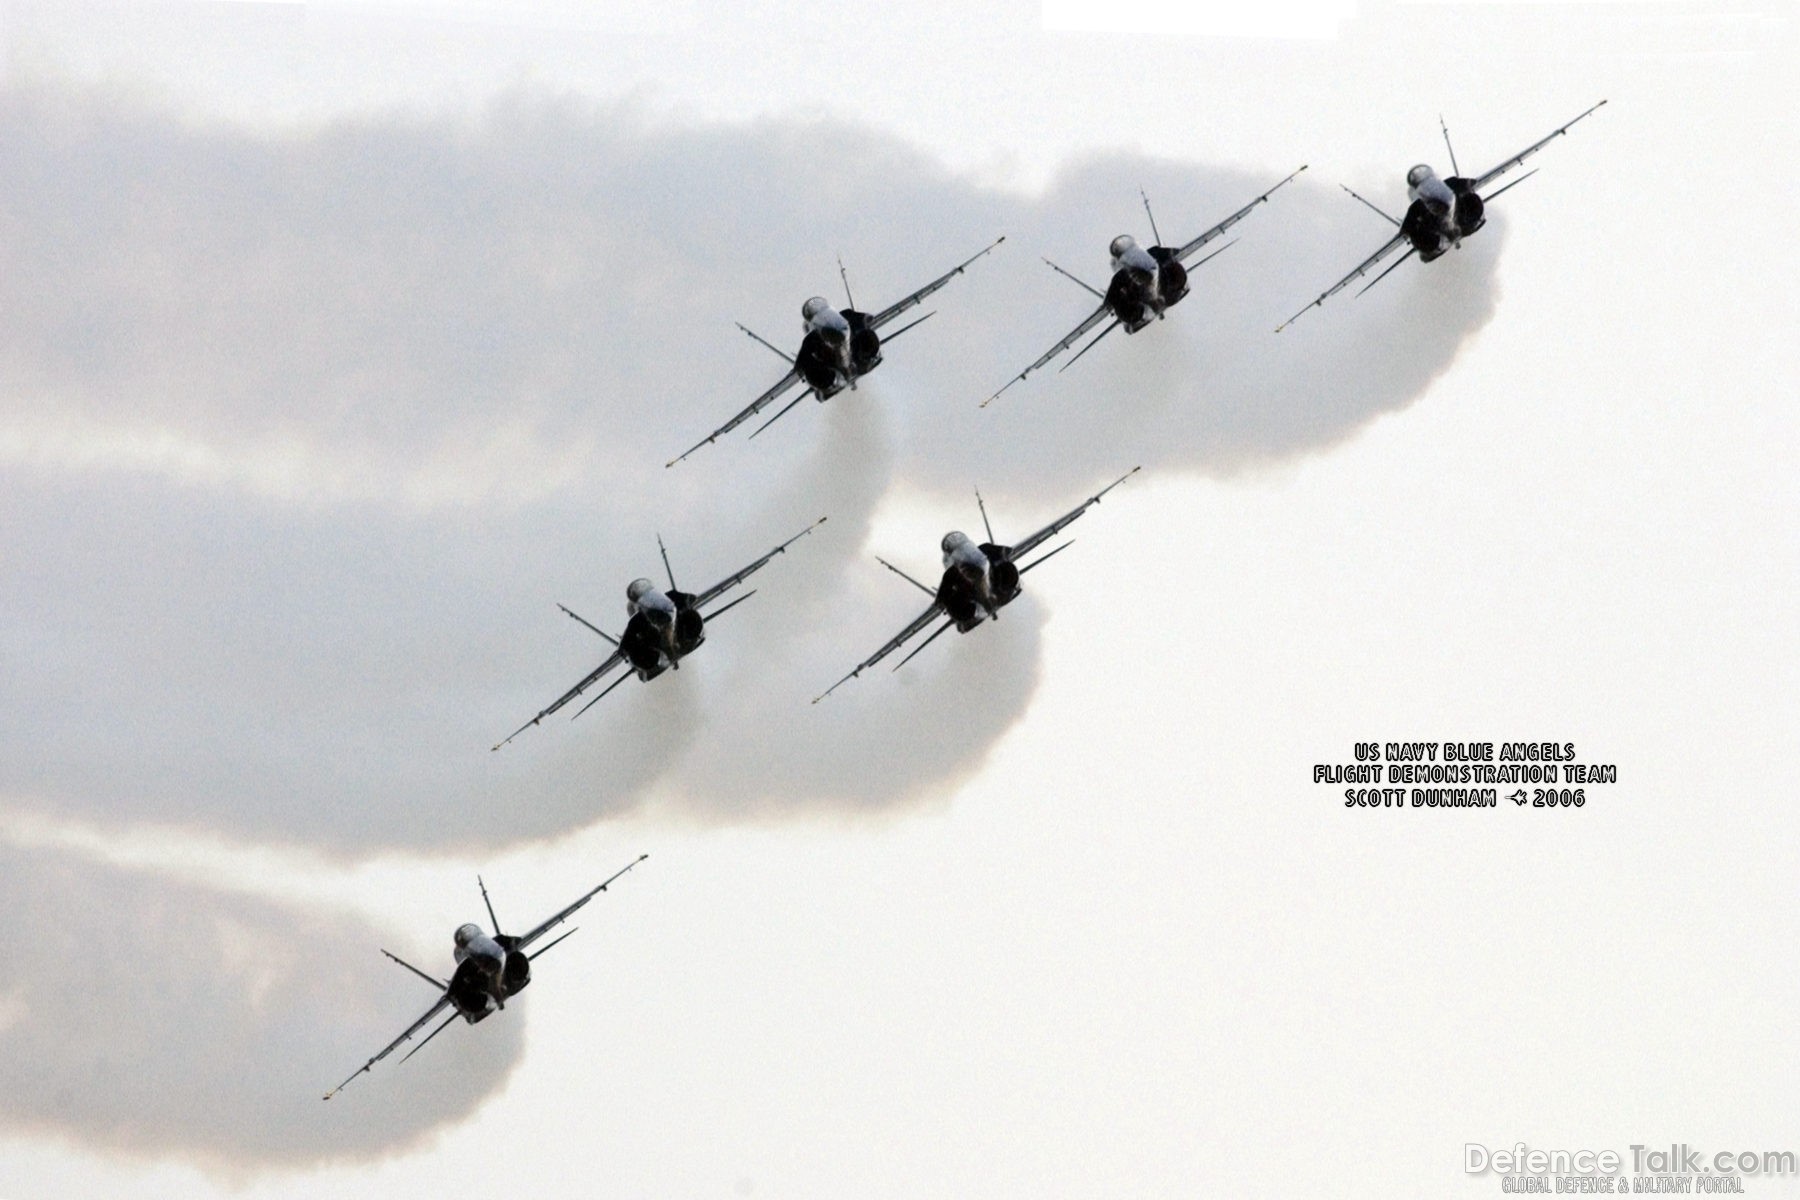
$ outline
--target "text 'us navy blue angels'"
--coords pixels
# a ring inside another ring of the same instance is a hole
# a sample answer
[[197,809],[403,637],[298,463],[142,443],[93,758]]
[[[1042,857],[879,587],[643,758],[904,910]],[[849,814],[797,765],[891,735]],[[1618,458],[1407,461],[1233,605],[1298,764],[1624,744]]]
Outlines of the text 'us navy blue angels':
[[[810,394],[822,403],[847,388],[855,389],[857,379],[872,372],[882,361],[883,339],[878,332],[903,312],[919,304],[1005,240],[1003,236],[945,274],[878,312],[868,313],[856,310],[841,259],[839,265],[848,304],[840,311],[819,295],[806,300],[801,309],[804,333],[798,354],[791,357],[741,324],[737,327],[791,365],[787,374],[733,418],[665,466],[670,467],[739,426],[800,383],[804,389],[749,436],[755,437]],[[935,314],[928,313],[886,336],[889,343]]]
[[504,1008],[506,1000],[523,990],[531,981],[531,962],[578,930],[572,928],[530,955],[524,951],[648,856],[643,854],[606,880],[523,935],[502,934],[483,882],[477,881],[495,933],[490,937],[474,922],[460,926],[453,935],[456,967],[449,981],[439,980],[383,949],[381,953],[442,991],[436,1002],[401,1035],[323,1097],[326,1101],[409,1039],[447,1008],[454,1010],[401,1061],[416,1053],[459,1016],[471,1025]]
[[628,624],[617,639],[559,603],[563,612],[615,647],[612,653],[589,675],[492,749],[496,750],[582,694],[585,690],[623,666],[630,668],[573,715],[577,717],[633,675],[646,682],[675,667],[705,641],[705,624],[754,595],[754,590],[705,615],[699,610],[750,576],[827,519],[823,517],[742,569],[696,594],[678,590],[660,534],[657,540],[669,582],[666,593],[647,578],[634,579],[626,589]]
[[1146,250],[1127,233],[1115,237],[1109,247],[1113,277],[1104,293],[1047,259],[1046,264],[1099,299],[1099,307],[1045,354],[982,403],[982,408],[1074,344],[1110,316],[1112,320],[1061,369],[1066,370],[1116,327],[1123,326],[1128,334],[1135,334],[1188,295],[1188,273],[1235,243],[1228,243],[1190,265],[1185,261],[1248,215],[1280,188],[1307,168],[1303,166],[1211,228],[1179,247],[1162,246],[1148,198],[1144,194],[1144,205],[1156,243]]
[[951,627],[964,634],[990,618],[998,619],[999,610],[1022,593],[1021,576],[1073,544],[1068,541],[1029,563],[1020,563],[1024,557],[1060,532],[1142,467],[1135,468],[1050,524],[1010,546],[997,544],[978,492],[977,497],[988,541],[977,546],[963,531],[951,531],[941,540],[943,575],[935,591],[884,560],[876,560],[934,598],[932,604],[907,627],[815,700],[814,704],[907,643],[941,615],[948,619],[893,669],[897,670]]
[[1340,281],[1275,329],[1279,332],[1371,270],[1402,245],[1409,245],[1409,250],[1361,290],[1359,296],[1416,253],[1424,263],[1433,261],[1485,225],[1485,208],[1503,193],[1537,173],[1535,169],[1483,198],[1480,191],[1606,103],[1604,99],[1548,135],[1476,177],[1461,177],[1446,127],[1439,121],[1454,174],[1441,180],[1427,163],[1411,167],[1406,176],[1410,204],[1403,219],[1396,219],[1346,186],[1345,191],[1393,225],[1398,231],[1372,255]]

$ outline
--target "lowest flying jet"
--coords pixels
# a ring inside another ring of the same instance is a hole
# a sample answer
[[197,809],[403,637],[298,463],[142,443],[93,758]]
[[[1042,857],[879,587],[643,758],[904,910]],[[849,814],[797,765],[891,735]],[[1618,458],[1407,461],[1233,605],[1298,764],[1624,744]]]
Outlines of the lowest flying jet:
[[[1123,325],[1128,335],[1138,332],[1187,296],[1189,272],[1223,251],[1231,242],[1190,265],[1185,261],[1242,219],[1307,167],[1303,166],[1215,226],[1177,248],[1156,244],[1145,250],[1128,233],[1115,237],[1109,247],[1113,277],[1104,293],[1046,259],[1046,264],[1099,299],[1100,305],[1070,333],[981,404],[985,407],[1011,387],[1068,349],[1109,316],[1113,319],[1062,368],[1068,368],[1116,327]],[[1146,195],[1143,201],[1155,240],[1161,243]]]
[[[741,324],[742,331],[790,364],[789,372],[742,411],[684,453],[664,465],[671,467],[745,422],[800,383],[804,389],[749,436],[755,437],[810,394],[822,403],[846,388],[854,389],[858,379],[870,373],[883,362],[881,329],[902,313],[919,304],[1005,240],[1003,236],[945,274],[876,313],[857,311],[841,261],[840,268],[848,303],[840,310],[818,295],[809,299],[800,307],[804,333],[798,353],[791,357]],[[929,313],[886,335],[889,343],[933,315]]]
[[562,707],[621,666],[630,668],[573,715],[577,717],[632,676],[647,682],[669,669],[679,669],[680,661],[705,642],[705,624],[754,595],[754,590],[705,615],[699,610],[755,572],[827,519],[823,517],[747,566],[695,595],[678,590],[660,536],[658,542],[670,586],[665,593],[646,577],[633,580],[626,589],[628,621],[622,634],[616,639],[563,605],[557,605],[563,612],[614,646],[613,652],[589,675],[492,749],[497,750]]
[[898,634],[812,702],[816,703],[902,646],[942,616],[946,621],[893,669],[897,670],[952,626],[965,634],[986,620],[999,618],[999,611],[1022,593],[1021,576],[1073,544],[1068,541],[1027,564],[1020,560],[1067,527],[1112,490],[1142,468],[1135,468],[1050,524],[1010,546],[996,543],[980,494],[976,493],[988,541],[977,545],[961,530],[948,533],[941,541],[943,576],[935,591],[879,557],[881,564],[933,597],[931,605]]
[[531,962],[577,930],[572,928],[532,954],[525,950],[648,856],[642,855],[572,903],[523,935],[502,934],[483,882],[477,878],[494,932],[491,937],[474,922],[460,926],[453,934],[455,969],[449,981],[437,979],[385,950],[381,953],[442,991],[436,1002],[388,1046],[324,1096],[327,1101],[409,1039],[448,1007],[452,1012],[400,1061],[410,1058],[459,1016],[472,1025],[505,1008],[505,1002],[531,983]]
[[1349,274],[1276,328],[1277,333],[1367,273],[1402,245],[1409,245],[1409,250],[1361,290],[1361,295],[1416,253],[1422,262],[1431,262],[1455,247],[1486,224],[1485,207],[1506,191],[1537,173],[1537,168],[1484,197],[1480,191],[1608,102],[1604,99],[1548,135],[1477,177],[1461,177],[1446,127],[1439,120],[1454,174],[1441,180],[1429,164],[1414,165],[1407,173],[1409,206],[1404,217],[1398,220],[1350,189],[1344,190],[1397,228],[1393,236]]

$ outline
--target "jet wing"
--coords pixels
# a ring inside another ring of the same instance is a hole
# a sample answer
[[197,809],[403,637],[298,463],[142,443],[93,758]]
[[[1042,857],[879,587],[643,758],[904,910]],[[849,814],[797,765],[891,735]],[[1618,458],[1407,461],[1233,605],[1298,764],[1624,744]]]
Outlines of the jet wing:
[[698,594],[693,601],[693,607],[698,609],[740,583],[785,550],[796,541],[805,536],[828,518],[823,517],[750,564]]
[[1267,201],[1272,194],[1306,169],[1304,165],[1218,224],[1176,250],[1176,260],[1184,260],[1248,215],[1257,206]]
[[1311,308],[1318,306],[1372,269],[1390,254],[1408,241],[1404,233],[1396,232],[1386,243],[1345,277],[1279,326],[1275,332],[1279,332]]
[[919,304],[922,300],[943,287],[975,261],[984,256],[1005,240],[1003,236],[945,274],[899,301],[870,317],[868,326],[877,331],[906,310]]
[[1015,562],[1074,522],[1090,507],[1100,502],[1103,496],[1142,469],[1140,465],[1086,500],[1082,504],[1042,529],[1030,535],[1010,548],[1009,560]]
[[541,938],[548,931],[564,921],[612,883],[647,858],[647,854],[643,854],[573,902],[520,937],[514,948],[522,950]]
[[527,729],[540,723],[543,718],[554,713],[581,694],[588,688],[625,663],[625,658],[622,650],[616,649],[596,669],[552,704],[491,749],[497,750],[515,738]]
[[1563,135],[1575,124],[1607,103],[1604,99],[1535,143],[1470,181],[1471,189],[1477,192],[1509,170],[1523,162],[1556,138]]
[[926,628],[944,612],[942,605],[935,602],[871,656],[863,661],[851,672],[814,700],[815,704],[843,684],[847,682],[895,651]]
[[1098,324],[1112,315],[1111,309],[1104,302],[1072,331],[1021,373],[1010,380],[999,390],[982,403],[983,408],[1014,384],[1024,380],[1028,375],[1046,365],[1049,361],[1075,344]]
[[671,467],[706,445],[710,444],[757,414],[800,380],[797,368],[792,368],[778,382],[758,397],[747,407],[707,437],[664,465]]
[[330,1099],[358,1076],[370,1070],[375,1063],[379,1062],[412,1037],[451,1003],[449,990],[445,990],[438,1001],[391,1043],[324,1096],[326,1100]]

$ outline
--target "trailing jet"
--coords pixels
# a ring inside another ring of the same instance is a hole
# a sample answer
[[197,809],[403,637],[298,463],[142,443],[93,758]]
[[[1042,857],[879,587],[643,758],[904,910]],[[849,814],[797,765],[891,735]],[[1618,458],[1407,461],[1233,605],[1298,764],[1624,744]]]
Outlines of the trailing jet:
[[530,955],[525,950],[648,856],[642,855],[572,903],[523,935],[502,934],[484,883],[477,879],[495,933],[490,937],[474,922],[460,926],[453,935],[456,967],[449,981],[439,980],[384,949],[381,953],[442,991],[436,1002],[401,1035],[323,1097],[327,1101],[409,1039],[448,1007],[452,1012],[400,1061],[410,1058],[459,1016],[472,1025],[505,1008],[505,1002],[531,983],[531,962],[577,930],[572,928]]
[[[1128,334],[1136,333],[1187,296],[1189,272],[1228,248],[1231,242],[1190,265],[1185,261],[1250,213],[1276,191],[1307,168],[1303,166],[1215,226],[1177,248],[1156,244],[1145,250],[1129,234],[1121,234],[1109,244],[1113,277],[1104,293],[1047,259],[1043,260],[1054,270],[1100,299],[1099,307],[1046,353],[981,404],[984,408],[1002,393],[1068,349],[1109,316],[1113,319],[1061,369],[1066,370],[1116,327],[1123,326]],[[1144,204],[1154,238],[1161,243],[1146,195]]]
[[1068,526],[1142,467],[1135,468],[1055,521],[1011,546],[996,543],[980,494],[976,493],[988,541],[978,545],[960,530],[946,534],[941,543],[944,572],[936,591],[882,559],[876,560],[932,597],[932,604],[897,635],[816,699],[815,703],[910,641],[942,615],[945,622],[895,667],[896,671],[952,626],[964,634],[990,618],[998,620],[1000,610],[1022,593],[1021,576],[1073,544],[1068,541],[1029,563],[1019,561]]
[[1367,273],[1402,245],[1410,245],[1408,251],[1357,293],[1361,295],[1416,253],[1422,262],[1434,261],[1485,225],[1485,207],[1506,191],[1537,173],[1537,168],[1484,197],[1480,191],[1608,102],[1604,99],[1548,135],[1484,173],[1474,177],[1462,177],[1442,117],[1439,121],[1454,174],[1442,180],[1428,164],[1419,164],[1407,171],[1409,206],[1403,219],[1396,219],[1346,186],[1345,191],[1397,228],[1393,236],[1348,275],[1275,329],[1277,333]]
[[[870,373],[883,362],[881,329],[902,313],[919,304],[1005,240],[1003,236],[945,274],[877,313],[857,311],[841,260],[839,265],[848,304],[840,311],[819,295],[808,299],[801,307],[804,334],[798,353],[792,357],[741,324],[737,328],[790,364],[789,372],[724,425],[666,465],[670,467],[744,423],[799,384],[805,384],[802,392],[749,435],[754,438],[810,394],[822,403],[846,388],[854,389],[858,379]],[[929,312],[886,336],[888,343],[935,314]]]
[[585,690],[622,666],[630,668],[574,715],[578,717],[622,683],[634,676],[647,682],[669,669],[679,669],[680,662],[705,641],[705,624],[754,595],[754,590],[705,615],[699,610],[754,573],[827,519],[823,517],[752,563],[696,595],[678,590],[660,535],[657,539],[670,586],[666,593],[647,578],[636,578],[626,589],[628,621],[622,634],[616,639],[563,605],[557,605],[563,612],[614,646],[613,652],[589,675],[492,749],[497,750],[582,694]]

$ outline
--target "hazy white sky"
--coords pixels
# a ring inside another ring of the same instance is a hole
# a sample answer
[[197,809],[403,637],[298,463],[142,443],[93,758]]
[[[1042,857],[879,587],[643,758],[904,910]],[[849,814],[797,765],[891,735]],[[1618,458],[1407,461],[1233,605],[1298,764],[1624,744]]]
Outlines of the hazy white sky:
[[[1796,735],[1794,397],[1795,25],[1784,5],[1360,5],[1333,36],[1271,39],[1049,31],[1035,4],[894,6],[64,5],[5,9],[4,380],[6,776],[7,894],[28,951],[0,991],[0,1195],[421,1196],[468,1190],[623,1196],[1494,1194],[1460,1172],[1464,1142],[1623,1150],[1633,1143],[1795,1150],[1796,831],[1784,768]],[[835,521],[768,571],[766,591],[682,673],[489,757],[485,746],[587,668],[553,600],[612,617],[653,533],[678,534],[680,569],[723,575],[819,510]],[[776,445],[722,443],[667,474],[659,462],[763,387],[771,360],[729,329],[733,316],[780,337],[844,252],[862,289],[900,292],[1002,231],[1010,235],[855,400],[796,412]],[[928,571],[942,531],[974,521],[970,485],[994,488],[997,524],[1032,528],[1144,456],[1151,466],[1092,513],[1007,619],[810,709],[805,684],[868,653],[915,611],[871,553]],[[1310,776],[1362,740],[1566,740],[1621,773],[1577,812],[1353,813]],[[1304,161],[1309,173],[1258,214],[1167,323],[1015,390],[977,423],[973,404],[1080,318],[1080,296],[1036,263],[1043,253],[1094,279],[1147,186],[1165,226],[1206,223]],[[374,953],[383,943],[436,970],[487,877],[503,919],[535,920],[642,850],[652,859],[591,908],[518,1005],[321,1105],[313,1098],[403,1027],[430,996]],[[1407,165],[1442,161],[1441,112],[1467,169],[1512,151],[1607,96],[1463,251],[1266,332],[1378,244],[1384,228],[1334,185],[1399,209]],[[74,1018],[33,1008],[35,966],[94,945],[95,1039],[161,1045],[149,1079],[55,1047]],[[236,1050],[280,1077],[232,1078]]]

